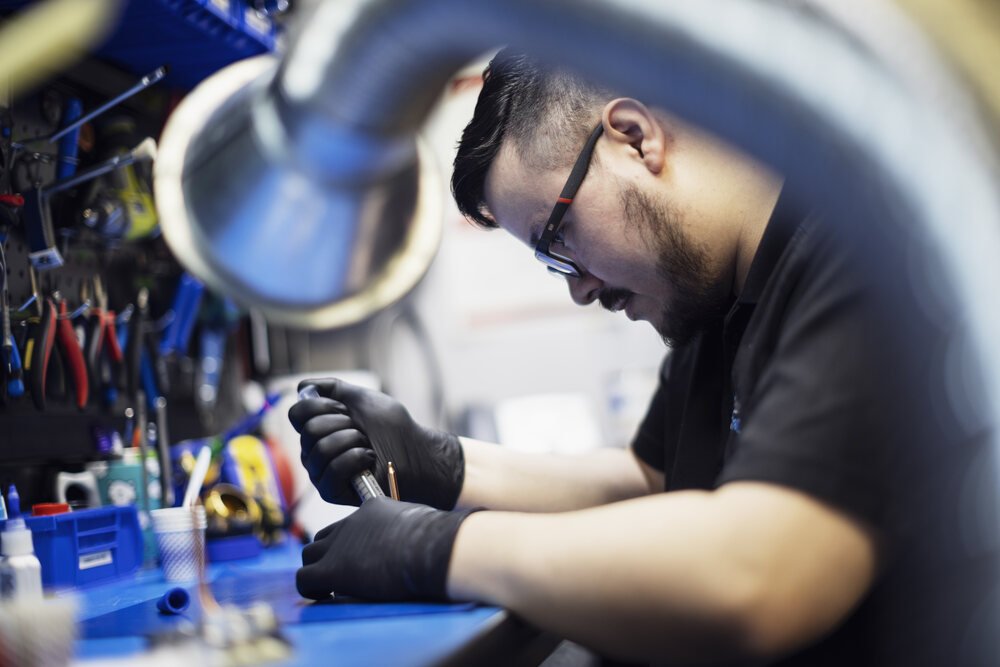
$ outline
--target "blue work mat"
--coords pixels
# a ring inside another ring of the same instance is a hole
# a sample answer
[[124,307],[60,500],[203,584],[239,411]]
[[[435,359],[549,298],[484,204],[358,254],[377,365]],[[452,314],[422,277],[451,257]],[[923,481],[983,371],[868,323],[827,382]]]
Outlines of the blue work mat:
[[[321,602],[313,602],[302,598],[295,588],[295,569],[284,571],[251,571],[227,568],[220,571],[211,584],[214,596],[220,603],[247,606],[254,602],[264,601],[270,604],[282,625],[317,623],[334,621],[445,613],[473,609],[474,603],[370,602],[343,597]],[[131,605],[80,622],[81,636],[86,639],[157,635],[173,631],[183,622],[197,619],[200,615],[196,585],[188,589],[191,594],[191,606],[183,616],[160,615],[154,599]],[[170,588],[170,584],[164,584],[164,592]]]

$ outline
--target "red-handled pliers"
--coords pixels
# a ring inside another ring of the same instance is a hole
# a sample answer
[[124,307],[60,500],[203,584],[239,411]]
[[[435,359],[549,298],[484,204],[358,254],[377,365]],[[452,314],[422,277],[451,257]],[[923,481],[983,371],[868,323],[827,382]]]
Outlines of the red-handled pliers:
[[68,369],[75,391],[76,404],[78,408],[84,409],[89,399],[89,385],[86,365],[81,348],[68,313],[66,301],[56,292],[52,297],[58,304],[57,333],[57,339],[64,364]]

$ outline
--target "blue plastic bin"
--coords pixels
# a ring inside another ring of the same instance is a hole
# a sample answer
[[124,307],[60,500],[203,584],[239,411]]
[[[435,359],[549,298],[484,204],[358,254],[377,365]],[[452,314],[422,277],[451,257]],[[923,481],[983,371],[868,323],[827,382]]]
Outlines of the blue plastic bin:
[[[41,564],[43,587],[48,588],[62,588],[75,587],[117,579],[133,573],[141,566],[143,557],[143,541],[137,512],[134,506],[117,506],[82,510],[40,517],[25,517],[27,525],[32,532],[35,553]],[[0,523],[0,530],[5,529],[6,520]]]
[[[275,50],[279,32],[273,21],[252,8],[247,0],[129,0],[116,27],[96,55],[114,62],[137,75],[144,75],[165,64],[170,67],[166,82],[180,87],[191,88],[222,67],[241,59]],[[15,10],[31,4],[33,0],[0,0],[0,10]]]

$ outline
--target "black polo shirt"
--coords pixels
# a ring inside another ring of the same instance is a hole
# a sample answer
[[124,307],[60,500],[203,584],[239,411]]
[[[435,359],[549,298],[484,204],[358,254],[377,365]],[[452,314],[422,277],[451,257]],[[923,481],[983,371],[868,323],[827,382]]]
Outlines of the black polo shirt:
[[[665,474],[666,490],[711,489],[739,479],[765,482],[798,489],[869,524],[878,533],[883,561],[878,581],[857,610],[829,637],[778,664],[797,665],[893,665],[1000,664],[1000,604],[996,460],[989,444],[988,412],[970,405],[979,386],[974,368],[955,356],[968,345],[952,302],[914,291],[913,270],[932,265],[920,242],[876,235],[850,240],[817,214],[801,215],[783,195],[766,228],[742,290],[726,317],[666,357],[656,395],[632,445],[638,457]],[[963,392],[955,392],[956,372],[962,376]]]

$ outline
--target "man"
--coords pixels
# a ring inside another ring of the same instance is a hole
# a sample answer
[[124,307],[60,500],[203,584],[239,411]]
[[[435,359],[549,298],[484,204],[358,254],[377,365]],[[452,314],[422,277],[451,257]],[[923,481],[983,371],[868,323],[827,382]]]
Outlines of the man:
[[571,296],[580,306],[594,303],[651,323],[674,349],[664,364],[661,384],[631,450],[605,450],[577,459],[525,455],[422,427],[393,398],[332,380],[315,382],[323,398],[301,401],[289,413],[302,438],[303,462],[326,500],[357,503],[349,479],[368,467],[384,482],[386,460],[395,462],[404,503],[376,499],[319,534],[305,550],[297,584],[302,595],[319,599],[334,591],[380,599],[417,597],[485,601],[511,609],[539,626],[619,659],[679,663],[779,662],[800,665],[976,664],[994,659],[997,522],[988,427],[973,406],[958,406],[941,391],[952,372],[944,350],[963,337],[939,324],[954,316],[946,300],[914,296],[906,275],[920,259],[913,241],[843,235],[816,213],[800,214],[776,174],[717,139],[637,100],[617,97],[561,72],[541,69],[525,57],[503,50],[489,66],[474,117],[466,129],[455,162],[453,189],[461,211],[484,227],[500,227],[526,243],[549,269],[565,275]]

